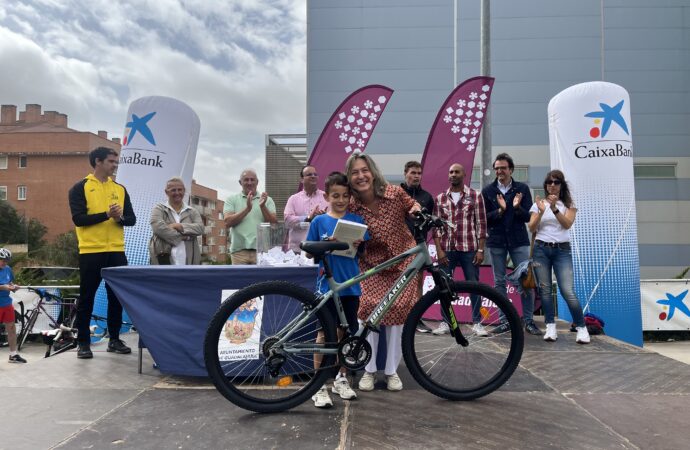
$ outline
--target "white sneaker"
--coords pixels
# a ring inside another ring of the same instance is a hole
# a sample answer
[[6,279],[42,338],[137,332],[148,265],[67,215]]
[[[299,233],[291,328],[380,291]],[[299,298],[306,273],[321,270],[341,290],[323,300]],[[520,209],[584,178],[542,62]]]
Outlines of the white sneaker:
[[327,388],[324,386],[319,389],[319,391],[312,397],[315,407],[320,408],[328,408],[333,406],[333,403],[328,393]]
[[553,342],[557,340],[558,339],[556,325],[555,323],[547,323],[546,326],[546,330],[543,337],[544,340],[549,342]]
[[576,341],[579,344],[589,344],[590,342],[590,336],[588,331],[586,327],[578,327],[576,328],[577,332]]
[[445,321],[441,321],[436,329],[432,331],[433,336],[434,335],[441,335],[445,334],[450,333],[450,329],[448,325]]
[[475,335],[479,336],[484,337],[488,336],[488,333],[484,326],[480,323],[477,323],[473,325],[472,330],[473,331]]
[[343,376],[335,379],[332,389],[332,393],[339,395],[342,399],[349,400],[356,399],[357,395],[355,391],[350,387],[347,377]]
[[402,390],[403,386],[402,382],[396,372],[396,374],[395,374],[388,376],[387,377],[387,389],[391,391],[398,391]]
[[365,371],[364,375],[360,378],[358,385],[359,390],[364,391],[371,391],[374,389],[375,379],[375,373],[370,373]]

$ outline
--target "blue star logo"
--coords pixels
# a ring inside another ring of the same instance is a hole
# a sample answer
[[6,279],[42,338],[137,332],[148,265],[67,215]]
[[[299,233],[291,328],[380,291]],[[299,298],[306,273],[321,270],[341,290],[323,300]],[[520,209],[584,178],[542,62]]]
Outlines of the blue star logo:
[[132,114],[132,120],[125,125],[131,129],[129,135],[127,139],[127,143],[131,143],[134,136],[138,133],[146,139],[151,145],[156,145],[155,140],[151,131],[147,124],[150,119],[156,114],[156,112],[152,112],[140,118],[136,114]]
[[657,303],[669,306],[669,312],[666,320],[670,320],[673,316],[676,309],[678,309],[690,318],[690,310],[687,305],[683,304],[683,300],[686,296],[689,290],[685,290],[685,291],[676,296],[666,292],[667,299],[657,300]]
[[601,137],[605,137],[613,121],[618,124],[625,133],[629,135],[627,125],[621,114],[621,110],[625,100],[621,100],[619,103],[612,107],[604,103],[600,103],[601,111],[595,111],[585,114],[585,117],[599,118],[603,118],[603,124],[601,132]]

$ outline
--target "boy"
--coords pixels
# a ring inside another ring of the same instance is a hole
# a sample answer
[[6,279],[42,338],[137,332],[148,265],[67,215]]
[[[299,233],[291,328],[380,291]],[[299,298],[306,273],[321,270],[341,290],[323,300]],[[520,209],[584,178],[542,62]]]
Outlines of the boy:
[[[336,225],[339,219],[347,220],[360,223],[365,223],[360,216],[346,212],[350,201],[350,190],[347,178],[342,172],[332,172],[326,180],[324,197],[329,204],[329,211],[324,214],[316,216],[311,222],[306,239],[308,241],[331,240]],[[340,298],[349,327],[349,333],[353,335],[357,332],[359,325],[357,319],[357,314],[361,289],[358,284],[340,292]],[[335,255],[328,255],[329,263],[335,281],[340,282],[346,281],[359,273],[358,259]],[[341,367],[334,381],[332,392],[339,395],[343,399],[349,400],[357,397],[355,392],[350,386],[346,376],[347,368]],[[325,385],[312,398],[316,407],[321,408],[326,408],[333,405]],[[325,293],[330,289],[323,273],[323,263],[320,263],[319,276],[317,280],[317,288],[320,293]],[[332,315],[338,320],[338,317],[334,303],[329,301],[327,307]],[[344,336],[345,330],[338,329],[338,340]],[[315,365],[319,365],[321,361],[320,355],[315,355]],[[319,332],[318,341],[324,341],[323,333]],[[366,233],[363,240],[369,239]],[[354,245],[360,244],[356,241]]]
[[8,265],[12,255],[8,249],[0,248],[0,322],[4,324],[7,334],[10,351],[9,363],[24,363],[28,362],[17,353],[17,339],[15,321],[15,312],[9,292],[14,292],[20,288],[20,286],[13,284],[14,278],[12,270]]

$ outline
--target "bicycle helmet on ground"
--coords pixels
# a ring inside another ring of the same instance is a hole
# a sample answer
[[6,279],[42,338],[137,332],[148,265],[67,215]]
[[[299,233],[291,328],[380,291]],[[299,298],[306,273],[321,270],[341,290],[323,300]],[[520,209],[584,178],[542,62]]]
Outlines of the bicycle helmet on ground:
[[11,251],[5,248],[0,248],[0,259],[5,260],[10,260],[12,256],[12,255]]

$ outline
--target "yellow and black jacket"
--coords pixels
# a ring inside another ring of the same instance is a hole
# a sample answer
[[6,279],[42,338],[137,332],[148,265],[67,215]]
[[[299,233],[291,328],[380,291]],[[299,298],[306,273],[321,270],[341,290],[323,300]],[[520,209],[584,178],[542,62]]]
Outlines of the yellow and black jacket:
[[[126,188],[109,178],[106,182],[101,182],[90,173],[86,178],[76,183],[69,191],[69,201],[73,222],[76,226],[80,254],[108,252],[124,252],[124,233],[123,226],[133,226],[137,222]],[[112,203],[117,203],[123,210],[123,219],[118,221],[107,216],[107,212]]]

